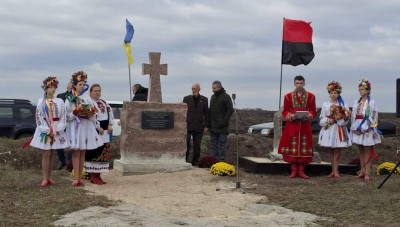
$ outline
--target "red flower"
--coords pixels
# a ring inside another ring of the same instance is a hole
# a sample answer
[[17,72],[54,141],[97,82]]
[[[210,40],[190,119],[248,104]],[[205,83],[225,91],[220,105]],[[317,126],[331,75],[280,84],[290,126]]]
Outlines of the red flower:
[[370,87],[372,85],[369,83],[367,83],[367,86]]
[[106,156],[107,161],[108,160],[110,159],[110,155],[108,153]]

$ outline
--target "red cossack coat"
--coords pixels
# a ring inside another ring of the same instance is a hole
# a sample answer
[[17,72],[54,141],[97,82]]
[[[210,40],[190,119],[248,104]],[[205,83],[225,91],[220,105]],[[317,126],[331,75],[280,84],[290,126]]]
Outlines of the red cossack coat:
[[294,163],[307,164],[312,161],[313,153],[313,139],[312,134],[311,121],[296,120],[292,121],[288,121],[288,114],[290,113],[294,114],[298,111],[309,111],[309,115],[310,113],[313,120],[316,114],[316,104],[315,95],[309,92],[304,92],[301,96],[294,91],[290,93],[287,93],[284,97],[284,108],[282,112],[283,120],[287,120],[280,142],[278,150],[278,153],[283,155],[284,160],[289,163],[296,162]]

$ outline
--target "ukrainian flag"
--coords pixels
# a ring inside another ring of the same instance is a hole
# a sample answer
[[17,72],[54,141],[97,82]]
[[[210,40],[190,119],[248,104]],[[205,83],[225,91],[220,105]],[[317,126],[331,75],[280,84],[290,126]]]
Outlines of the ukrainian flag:
[[128,65],[130,65],[134,62],[134,58],[131,55],[131,40],[133,36],[134,32],[134,29],[131,23],[126,19],[126,34],[123,45],[125,48],[126,53],[128,60]]

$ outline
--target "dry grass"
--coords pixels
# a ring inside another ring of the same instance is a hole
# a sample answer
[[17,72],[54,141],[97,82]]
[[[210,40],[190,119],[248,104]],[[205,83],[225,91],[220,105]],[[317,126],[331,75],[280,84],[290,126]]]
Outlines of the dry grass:
[[377,187],[386,176],[372,176],[371,182],[367,182],[357,179],[352,175],[341,175],[341,179],[330,179],[325,176],[313,177],[307,180],[298,178],[290,179],[286,176],[276,175],[262,175],[246,173],[241,171],[241,179],[243,186],[249,186],[256,185],[256,189],[246,191],[253,193],[266,196],[266,200],[259,203],[279,205],[293,210],[311,213],[325,218],[317,222],[322,226],[399,226],[400,214],[400,199],[399,195],[400,181],[400,175],[392,175],[382,188],[378,190]]
[[0,165],[0,177],[1,181],[0,188],[0,226],[52,226],[52,223],[59,218],[59,216],[86,208],[90,206],[109,206],[115,203],[102,196],[90,195],[80,187],[73,187],[70,185],[72,181],[69,178],[69,173],[65,171],[53,171],[52,179],[56,181],[56,185],[51,185],[45,188],[39,187],[42,180],[42,173],[38,170],[24,170],[16,171],[6,165]]
[[22,150],[21,145],[30,139],[26,138],[19,140],[13,140],[4,138],[0,138],[0,153],[11,151],[11,154],[0,154],[0,226],[49,226],[62,215],[92,206],[108,206],[116,203],[102,196],[92,195],[88,194],[82,187],[72,187],[70,175],[66,170],[60,171],[54,170],[57,164],[56,160],[52,173],[52,179],[56,181],[56,185],[50,185],[44,188],[39,185],[42,181],[41,162],[41,151],[30,147]]

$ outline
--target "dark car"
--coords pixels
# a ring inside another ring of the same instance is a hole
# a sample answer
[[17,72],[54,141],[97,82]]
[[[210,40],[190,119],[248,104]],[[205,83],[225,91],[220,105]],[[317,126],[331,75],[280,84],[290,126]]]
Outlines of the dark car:
[[[251,133],[257,134],[261,134],[265,136],[273,136],[274,132],[274,124],[273,122],[269,122],[267,123],[266,123],[255,125],[250,126],[248,132]],[[378,130],[380,130],[381,131],[383,135],[394,135],[397,133],[396,126],[394,123],[385,121],[378,120]],[[312,130],[314,134],[317,134],[321,130],[321,126],[319,124],[320,119],[319,118],[321,112],[321,108],[317,108],[316,118],[312,121]],[[282,128],[284,128],[286,123],[286,121],[282,121]],[[347,125],[347,129],[349,130],[351,125],[349,122]],[[350,106],[350,110],[352,109]]]
[[36,128],[36,124],[35,117],[36,106],[33,106],[29,100],[19,99],[0,99],[0,137],[7,137],[11,138],[16,139],[23,137],[28,137],[34,134]]

